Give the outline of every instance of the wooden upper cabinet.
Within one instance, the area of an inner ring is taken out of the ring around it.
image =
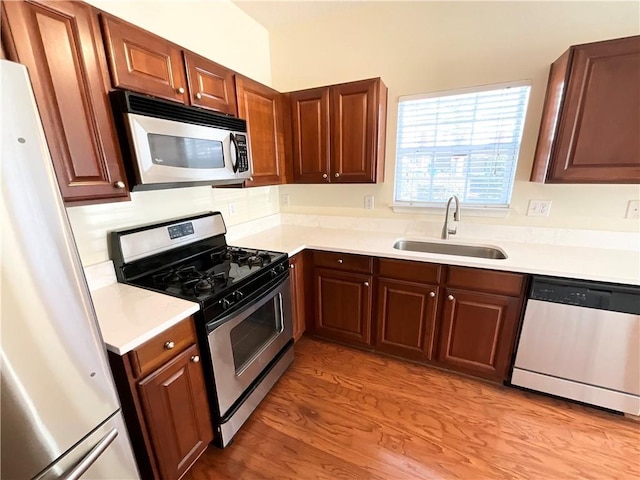
[[[113,86],[188,104],[189,98],[181,48],[160,37],[127,22],[102,12],[101,16]]]
[[[13,59],[27,66],[62,197],[68,202],[86,202],[129,199],[120,151],[108,97],[109,84],[104,50],[96,11],[86,3],[71,1],[2,1],[3,38]]]
[[[293,160],[293,175],[295,183],[322,183],[330,181],[329,134],[330,127],[329,118],[329,89],[325,87],[290,93],[292,132]]]
[[[282,94],[248,78],[236,75],[236,91],[238,103],[238,116],[247,122],[253,166],[252,180],[246,182],[246,186],[255,186],[279,184],[284,183],[286,179],[285,169],[284,112],[284,99]]]
[[[210,60],[185,50],[183,51],[185,67],[187,74],[189,97],[191,105],[208,108],[236,116],[237,112],[236,105],[236,88],[234,78],[234,72]]]
[[[294,182],[299,183],[373,183],[383,181],[384,171],[384,149],[385,145],[387,88],[379,78],[372,79],[289,93],[291,104],[294,168]]]
[[[549,80],[531,180],[552,183],[640,183],[640,69],[640,36],[573,46],[552,65]]]
[[[330,91],[331,107],[331,164],[332,182],[341,183],[369,183],[383,180],[384,168],[385,121],[378,122],[379,117],[386,119],[386,88],[379,79],[374,79],[332,86]]]

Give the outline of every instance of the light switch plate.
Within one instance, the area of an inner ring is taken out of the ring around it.
[[[289,194],[283,194],[281,197],[281,202],[282,206],[284,206],[288,207],[290,204],[290,198]]]
[[[629,200],[626,215],[627,220],[628,219],[639,219],[640,217],[640,200]]]
[[[364,208],[368,210],[373,210],[374,208],[374,196],[372,195],[368,195],[364,197]]]
[[[235,203],[230,203],[232,202],[228,203],[228,210],[229,216],[234,216],[236,213],[236,208]]]

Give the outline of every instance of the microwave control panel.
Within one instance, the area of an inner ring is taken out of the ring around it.
[[[237,152],[236,167],[237,172],[244,172],[249,171],[248,148],[246,135],[237,133],[234,135],[237,148]]]

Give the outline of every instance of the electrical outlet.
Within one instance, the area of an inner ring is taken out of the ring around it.
[[[281,197],[281,202],[282,206],[284,206],[288,207],[290,204],[290,198],[289,194],[283,194]]]
[[[638,200],[629,200],[626,215],[627,220],[628,219],[639,219],[640,217],[640,201]]]
[[[528,209],[527,214],[529,216],[548,216],[551,206],[551,200],[530,200]]]
[[[364,208],[368,210],[373,210],[374,208],[374,196],[372,195],[368,195],[364,197]]]
[[[236,213],[236,208],[235,203],[228,203],[228,210],[229,216],[234,216]]]

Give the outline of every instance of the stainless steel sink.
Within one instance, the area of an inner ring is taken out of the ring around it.
[[[393,248],[400,250],[429,253],[462,256],[491,259],[507,259],[506,253],[497,248],[487,246],[475,245],[469,245],[445,243],[440,243],[412,240],[399,240],[394,243]]]

